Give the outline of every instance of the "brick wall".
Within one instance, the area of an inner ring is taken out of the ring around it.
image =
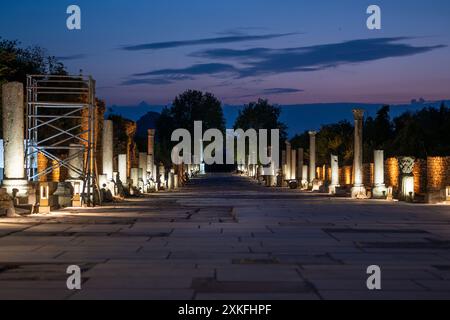
[[[372,186],[374,178],[373,179],[374,165],[372,164],[363,164],[363,184],[366,186]]]
[[[387,158],[385,162],[385,183],[387,187],[391,187],[390,186],[394,187],[394,189],[398,189],[399,185],[399,178],[400,172],[399,168],[398,159],[396,158]]]
[[[434,192],[442,190],[446,188],[446,186],[450,186],[450,157],[427,157],[427,168],[426,172],[427,182],[427,190],[430,192]]]
[[[415,162],[414,171],[413,171],[415,183],[415,193],[418,194],[423,194],[427,192],[427,160],[417,159]]]
[[[413,173],[415,178],[415,193],[422,194],[429,192],[443,191],[447,186],[450,186],[450,157],[430,157],[426,160],[420,159],[416,159]],[[400,182],[400,172],[398,159],[394,157],[386,159],[385,164],[385,183],[387,187],[392,186],[394,190],[398,190]],[[341,185],[353,185],[353,166],[345,166],[339,168],[339,177]],[[374,164],[363,164],[363,181],[366,186],[372,186],[374,181]],[[318,168],[318,172],[323,177],[323,170]],[[330,176],[331,172],[327,175]]]

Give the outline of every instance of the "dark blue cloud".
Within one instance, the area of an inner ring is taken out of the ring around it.
[[[240,42],[251,41],[266,40],[293,35],[296,33],[284,33],[280,34],[253,35],[238,34],[221,37],[210,38],[179,41],[158,42],[142,44],[125,46],[122,47],[123,50],[131,51],[150,50],[157,50],[180,47],[199,45],[219,44]]]
[[[180,69],[164,69],[158,70],[142,73],[134,74],[133,77],[150,76],[180,76],[187,75],[185,76],[200,75],[209,75],[221,73],[236,73],[240,71],[233,66],[228,64],[216,63],[209,63],[205,64],[199,64],[193,65],[189,67]]]
[[[257,97],[261,97],[273,95],[288,94],[304,92],[305,91],[301,89],[291,88],[268,88],[253,93],[236,97],[234,98],[244,98]]]
[[[196,64],[189,67],[177,69],[161,69],[133,75],[135,77],[149,76],[172,77],[227,74],[235,78],[258,77],[293,72],[309,72],[332,68],[343,65],[354,64],[375,61],[388,58],[404,57],[419,54],[446,47],[446,45],[422,46],[415,46],[399,42],[411,39],[406,37],[396,37],[394,38],[381,38],[354,40],[337,43],[311,46],[276,49],[262,48],[254,48],[242,50],[226,49],[212,49],[194,53],[191,56],[223,61],[221,63],[212,63]],[[230,63],[222,63],[226,60]]]
[[[184,75],[164,75],[164,77],[152,78],[143,78],[139,77],[135,78],[131,78],[124,81],[120,84],[127,86],[136,85],[146,84],[155,85],[163,85],[170,84],[176,81],[186,80],[190,80],[194,79],[193,77]]]
[[[136,85],[146,84],[157,85],[163,85],[170,84],[173,82],[172,81],[165,79],[157,79],[159,78],[152,79],[154,78],[150,79],[145,78],[143,79],[129,79],[122,82],[121,85],[127,86]]]
[[[56,57],[58,60],[63,61],[67,61],[83,59],[87,57],[87,55],[85,54],[73,54],[75,55],[62,56]]]
[[[267,95],[276,94],[283,94],[296,93],[303,92],[304,90],[292,88],[269,88],[263,90],[262,93]]]
[[[223,49],[213,49],[195,53],[194,56],[212,59],[230,60],[238,62],[244,65],[239,71],[239,76],[244,77],[283,73],[288,72],[311,71],[321,70],[347,64],[359,63],[379,60],[387,58],[402,57],[414,55],[445,47],[445,45],[425,46],[413,46],[408,44],[400,43],[398,41],[410,39],[405,37],[398,37],[394,38],[380,38],[355,40],[332,44],[328,44],[305,47],[299,47],[279,49],[255,48],[243,50]]]

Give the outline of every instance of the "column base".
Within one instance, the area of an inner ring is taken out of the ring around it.
[[[16,197],[21,198],[25,198],[29,196],[30,192],[30,186],[27,180],[25,179],[5,179],[4,181],[3,179],[2,187],[6,189],[8,194],[8,195],[13,196],[13,192],[15,188],[19,191],[15,194]]]
[[[334,195],[336,194],[336,188],[338,188],[341,186],[339,185],[330,185],[329,188],[329,194]]]
[[[367,194],[366,188],[363,186],[356,186],[351,189],[351,195],[352,199],[368,199]]]
[[[316,191],[320,191],[321,188],[324,184],[325,183],[321,180],[316,179],[309,185],[311,185],[311,189],[313,192]]]
[[[381,185],[379,186],[375,186],[372,191],[372,197],[375,199],[386,199],[388,195],[388,190],[385,185]]]

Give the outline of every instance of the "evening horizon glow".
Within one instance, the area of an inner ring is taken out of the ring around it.
[[[190,2],[136,1],[131,4],[124,1],[92,2],[84,0],[55,2],[47,0],[38,2],[26,1],[4,4],[0,14],[0,36],[4,39],[19,40],[23,46],[39,45],[64,62],[70,73],[91,74],[97,81],[97,95],[111,105],[135,105],[143,101],[149,104],[162,105],[170,103],[176,95],[190,88],[211,92],[225,104],[240,105],[261,97],[279,104],[328,103],[340,102],[371,103],[407,103],[413,99],[423,98],[428,101],[445,100],[449,99],[450,75],[449,22],[447,18],[450,8],[448,1],[437,1],[431,6],[425,1],[377,1],[382,10],[382,30],[368,30],[365,23],[367,16],[365,10],[370,3],[366,1],[349,1],[344,4],[326,1],[319,4],[308,1],[285,1],[282,6],[274,0],[262,4],[254,0],[217,3],[199,0]],[[65,27],[66,7],[71,4],[80,5],[82,13],[82,30],[70,31]]]

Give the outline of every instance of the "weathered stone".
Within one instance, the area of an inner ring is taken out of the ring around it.
[[[361,199],[367,199],[366,189],[363,183],[363,134],[364,110],[360,109],[354,109],[353,112],[355,122],[354,139],[354,162],[353,166],[354,180],[354,184],[352,190],[352,198]]]
[[[2,89],[2,104],[4,152],[4,174],[3,187],[6,188],[8,194],[13,195],[13,190],[17,189],[16,197],[27,197],[29,192],[28,182],[25,176],[24,159],[25,159],[24,136],[24,91],[23,84],[18,82],[4,83]]]
[[[332,155],[331,156],[331,184],[329,187],[329,193],[332,194],[336,194],[336,188],[340,187],[339,178],[339,167],[338,156]]]
[[[113,134],[113,120],[104,120],[103,126],[102,147],[103,155],[102,159],[103,161],[103,173],[107,176],[107,180],[110,181],[114,180],[113,173],[113,149],[114,151],[113,143],[114,139]]]
[[[317,132],[315,131],[311,131],[309,132],[310,138],[310,144],[309,165],[309,183],[312,188],[313,181],[317,179],[316,178],[316,138]]]
[[[384,151],[382,150],[375,150],[374,153],[374,187],[372,191],[373,198],[379,199],[383,199],[386,198],[387,194],[387,189],[385,185],[384,178]]]

